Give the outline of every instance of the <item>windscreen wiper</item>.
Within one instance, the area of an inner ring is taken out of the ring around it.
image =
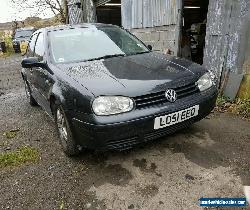
[[[151,51],[142,51],[144,52],[140,52],[128,54],[128,56],[136,55],[141,54],[151,53],[149,52]]]
[[[107,55],[96,58],[85,60],[86,61],[91,61],[105,59],[115,57],[126,56],[126,54],[115,54],[111,55]]]

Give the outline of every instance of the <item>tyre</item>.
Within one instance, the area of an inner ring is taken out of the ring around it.
[[[67,156],[75,156],[79,154],[80,152],[76,143],[73,138],[72,131],[71,133],[70,127],[66,116],[61,106],[57,106],[54,110],[55,121],[57,128],[59,136],[61,146],[64,152]]]
[[[16,54],[21,52],[19,51],[21,50],[16,49],[14,49],[14,50]]]
[[[25,79],[25,88],[28,99],[29,97],[29,102],[31,106],[38,106],[38,104],[31,94],[31,89],[27,81]]]
[[[14,52],[17,53],[21,53],[20,45],[19,44],[17,45],[13,45]]]

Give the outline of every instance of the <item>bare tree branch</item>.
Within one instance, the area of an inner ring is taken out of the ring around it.
[[[44,12],[49,9],[56,17],[57,13],[59,15],[62,22],[65,23],[66,23],[68,14],[66,14],[67,10],[65,7],[67,6],[67,0],[62,0],[64,1],[58,0],[11,0],[12,6],[17,10],[20,12],[21,12],[26,9],[31,10],[32,10],[31,15],[31,16],[38,15]]]

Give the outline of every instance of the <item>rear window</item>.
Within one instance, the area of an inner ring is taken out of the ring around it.
[[[17,32],[16,30],[15,38],[30,38],[34,31],[32,30],[18,30]]]

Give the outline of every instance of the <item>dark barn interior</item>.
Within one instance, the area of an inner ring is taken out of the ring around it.
[[[209,0],[184,0],[183,17],[182,40],[181,46],[183,51],[182,52],[182,57],[189,59],[198,63],[201,64],[203,63],[203,53],[205,45],[206,28]],[[188,52],[188,47],[189,49],[191,53]]]
[[[107,3],[101,5],[97,5],[96,11],[97,15],[97,22],[102,23],[111,24],[121,26],[121,0],[112,0]]]
[[[185,23],[184,28],[190,28],[190,26],[194,23],[200,23],[204,21],[207,17],[208,8],[209,0],[184,0],[184,19]]]

